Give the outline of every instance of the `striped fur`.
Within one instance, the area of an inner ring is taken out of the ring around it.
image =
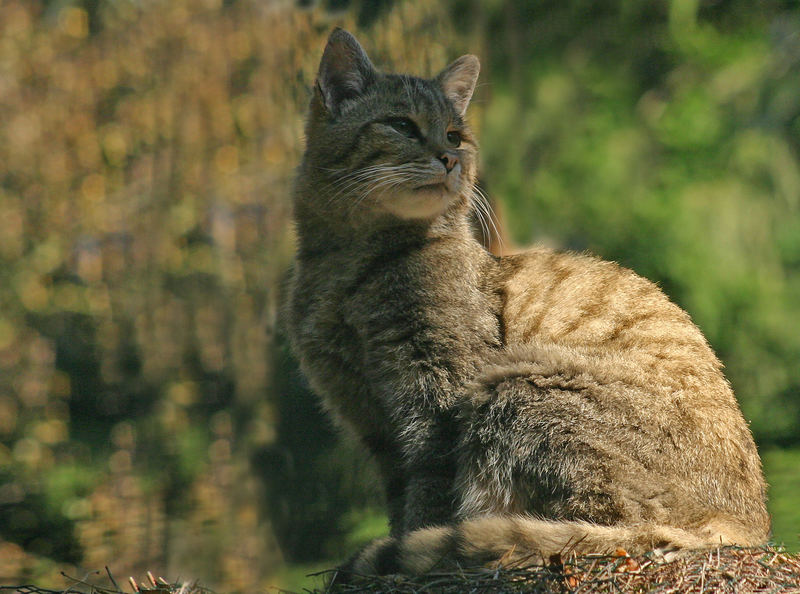
[[[613,554],[618,548],[635,555],[655,550],[669,559],[682,549],[696,549],[735,544],[761,544],[749,540],[734,527],[711,523],[692,531],[666,526],[643,524],[624,526],[602,526],[585,522],[541,520],[523,516],[483,516],[447,526],[421,529],[398,539],[388,538],[375,541],[353,558],[351,562],[341,568],[339,580],[344,581],[358,576],[381,575],[396,573],[411,575],[469,567],[512,567],[546,563],[555,556],[576,553]]]
[[[716,356],[689,317],[650,282],[615,264],[587,256],[539,249],[500,258],[489,255],[474,238],[469,216],[477,208],[475,185],[477,145],[463,117],[479,72],[477,57],[461,57],[432,80],[377,72],[355,38],[337,29],[325,49],[307,127],[308,145],[294,191],[298,247],[286,314],[290,338],[304,373],[334,419],[373,453],[383,477],[390,522],[390,538],[373,543],[346,566],[357,573],[422,573],[436,568],[546,558],[555,552],[697,548],[725,544],[763,544],[769,533],[764,481],[756,447]]]

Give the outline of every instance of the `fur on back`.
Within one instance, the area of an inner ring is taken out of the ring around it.
[[[370,545],[344,566],[359,573],[422,573],[441,566],[470,565],[565,551],[608,552],[620,546],[633,553],[655,548],[695,548],[725,544],[756,545],[768,539],[769,527],[761,465],[754,443],[717,358],[691,319],[652,283],[615,264],[589,256],[540,249],[501,258],[489,255],[473,237],[470,214],[486,207],[475,187],[477,144],[464,116],[478,76],[478,58],[464,55],[431,79],[379,72],[350,33],[334,30],[322,58],[307,125],[307,147],[295,187],[295,212],[299,241],[286,315],[292,345],[307,378],[336,422],[372,452],[383,476],[391,535]]]

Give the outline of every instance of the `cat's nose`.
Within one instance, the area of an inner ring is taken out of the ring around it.
[[[443,163],[448,173],[458,164],[458,157],[451,153],[446,152],[439,156],[439,160]]]

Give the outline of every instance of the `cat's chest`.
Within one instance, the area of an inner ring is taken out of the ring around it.
[[[452,356],[467,365],[467,359],[487,348],[496,348],[500,342],[495,302],[479,286],[480,275],[471,261],[454,257],[451,251],[439,249],[392,258],[384,257],[355,261],[333,257],[305,266],[295,286],[295,317],[297,332],[305,346],[299,345],[316,369],[325,369],[328,374],[335,369],[354,380],[368,378],[374,365],[376,353],[382,353],[402,364],[414,365],[408,358],[435,360],[454,369],[458,366],[447,360]]]
[[[417,320],[413,328],[420,330],[429,325],[441,304],[438,296],[443,290],[433,276],[422,274],[421,267],[402,259],[384,260],[377,259],[357,261],[350,259],[332,257],[305,265],[295,284],[295,315],[301,334],[311,337],[319,345],[338,352],[352,364],[356,363],[365,345],[376,332],[387,331],[411,319]]]

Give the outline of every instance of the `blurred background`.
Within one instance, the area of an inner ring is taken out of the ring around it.
[[[800,9],[795,1],[754,0],[439,0],[3,0],[0,4],[0,583],[66,587],[60,571],[76,576],[108,566],[119,581],[151,571],[171,579],[194,578],[221,592],[252,592],[272,585],[299,589],[320,581],[303,575],[329,566],[387,528],[371,460],[357,448],[340,443],[308,392],[280,334],[278,308],[293,245],[290,211],[291,175],[301,155],[303,116],[327,34],[338,24],[355,32],[378,66],[431,76],[464,52],[479,54],[484,69],[469,115],[482,143],[482,182],[496,208],[508,247],[542,242],[615,260],[656,281],[701,327],[722,360],[761,449],[769,482],[775,541],[800,551]]]

